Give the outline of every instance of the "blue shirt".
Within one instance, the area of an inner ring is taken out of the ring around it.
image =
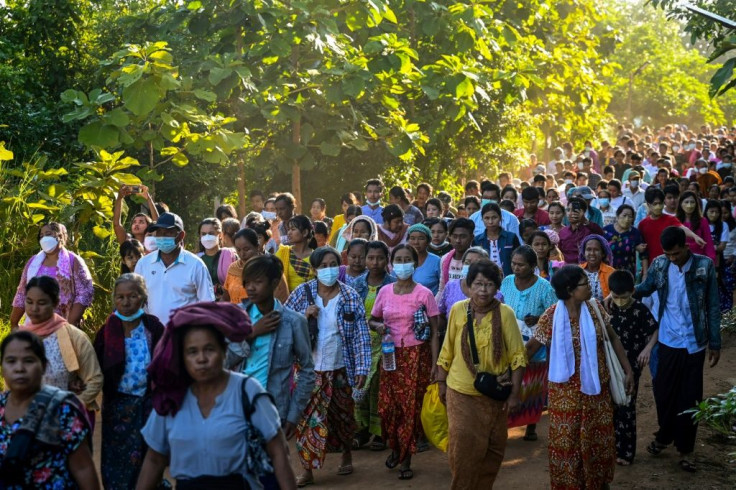
[[[244,374],[253,377],[258,380],[262,386],[267,386],[269,367],[269,351],[273,332],[268,334],[257,336],[251,345],[249,357],[245,360]],[[263,317],[257,306],[253,304],[248,312],[253,325]]]
[[[439,289],[440,275],[440,265],[441,261],[440,257],[431,253],[428,253],[427,257],[422,265],[416,269],[413,275],[413,280],[431,290],[433,295],[436,295]]]
[[[666,301],[664,311],[660,321],[659,342],[671,348],[686,348],[691,355],[703,350],[705,346],[699,347],[696,340],[689,300],[687,295],[686,280],[686,274],[692,265],[693,261],[692,255],[681,270],[674,263],[670,263],[667,271],[668,277],[667,298],[660,298],[660,301]]]
[[[383,224],[383,220],[382,215],[383,207],[379,205],[374,209],[369,206],[368,204],[361,206],[362,214],[371,218],[378,224]]]
[[[151,360],[148,344],[142,321],[136,328],[132,330],[130,338],[125,338],[125,347],[126,359],[124,372],[118,387],[118,391],[122,393],[138,396],[145,395],[147,384],[147,373],[146,369]]]
[[[519,232],[519,220],[514,214],[504,209],[501,209],[502,215],[501,226],[503,230],[516,234],[519,238],[520,242],[522,238]],[[476,236],[485,234],[486,230],[480,210],[469,217],[475,224],[474,235]]]

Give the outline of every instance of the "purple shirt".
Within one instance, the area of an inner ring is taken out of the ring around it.
[[[560,242],[559,247],[564,257],[565,264],[578,264],[579,260],[579,245],[586,236],[593,234],[603,235],[603,230],[595,223],[590,222],[584,225],[580,225],[574,232],[569,225],[564,227],[559,233]]]

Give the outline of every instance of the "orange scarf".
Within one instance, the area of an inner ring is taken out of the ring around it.
[[[63,317],[55,313],[48,321],[36,324],[29,322],[20,325],[19,329],[29,331],[43,338],[53,334],[61,328],[68,321]]]

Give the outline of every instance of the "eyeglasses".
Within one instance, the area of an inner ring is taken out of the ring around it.
[[[584,281],[586,282],[578,283],[576,287],[587,287],[591,284],[590,283],[589,281]]]
[[[476,282],[478,281],[471,283],[471,288],[479,290],[487,290],[489,291],[497,287],[494,283],[486,283]]]

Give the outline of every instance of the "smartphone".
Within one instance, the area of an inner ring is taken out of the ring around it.
[[[131,193],[137,194],[141,192],[141,186],[137,185],[135,185],[130,187],[131,191]]]

